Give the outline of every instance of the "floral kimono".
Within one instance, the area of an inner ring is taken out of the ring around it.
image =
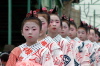
[[[74,66],[74,61],[72,53],[72,51],[71,47],[72,47],[70,43],[69,43],[67,39],[60,37],[62,36],[58,34],[57,36],[52,39],[60,46],[62,51],[64,55],[63,57],[64,65],[65,66]]]
[[[77,64],[80,66],[90,66],[90,59],[88,54],[89,54],[88,50],[84,44],[84,42],[80,40],[80,39],[76,37],[74,40],[76,41],[75,45],[76,43],[76,48],[74,48],[75,52],[74,50],[75,54],[74,52],[75,57],[74,55],[75,59],[75,62],[78,62],[74,64],[78,65]]]
[[[95,52],[94,47],[94,43],[89,40],[85,40],[87,41],[84,41],[84,43],[86,47],[87,49],[88,47],[88,52],[90,53],[88,53],[90,60],[90,65],[93,66],[94,66],[95,62],[94,64],[95,60]]]
[[[96,58],[95,62],[95,66],[100,66],[100,45],[98,49],[96,52],[95,58]]]
[[[93,42],[93,48],[95,52],[95,57],[94,66],[100,66],[100,46],[95,42]]]
[[[30,46],[26,46],[28,45],[25,43],[23,44],[18,47],[14,48],[11,52],[9,59],[6,66],[54,66],[53,60],[51,55],[49,49],[44,47],[39,43],[34,44]]]
[[[47,36],[47,37],[40,41],[39,41],[41,44],[49,49],[51,54],[52,54],[53,59],[54,63],[54,65],[59,66],[64,66],[63,59],[63,53],[60,49],[60,48],[56,42],[49,36]]]

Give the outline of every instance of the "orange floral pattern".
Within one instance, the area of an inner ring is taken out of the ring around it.
[[[28,55],[33,52],[30,48],[24,48],[24,49],[22,50],[26,52],[24,53]]]
[[[46,41],[42,41],[41,43],[44,47],[47,43]]]

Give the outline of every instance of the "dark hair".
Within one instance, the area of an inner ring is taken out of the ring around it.
[[[80,27],[79,25],[78,30],[79,28],[83,28],[86,32],[87,34],[88,30],[88,25],[85,23],[84,25],[81,20]]]
[[[7,62],[9,57],[9,54],[5,53],[0,56],[1,61]]]
[[[96,32],[94,28],[90,26],[89,28],[88,26],[88,31],[90,34],[90,30],[94,30],[94,31],[96,35]]]
[[[40,15],[46,19],[48,23],[49,26],[50,22],[50,15],[48,13],[44,12],[39,12],[37,13],[39,17],[39,15]]]
[[[77,30],[77,27],[75,23],[76,22],[70,21],[69,22],[70,26],[73,25]]]
[[[42,24],[41,20],[34,16],[33,14],[28,13],[27,12],[26,17],[23,21],[22,23],[21,30],[23,29],[24,24],[28,21],[32,21],[33,23],[33,21],[38,25],[39,25],[41,31],[42,25]],[[32,15],[33,15],[33,16],[32,17]]]
[[[63,20],[61,21],[67,23],[68,27],[70,27],[69,21],[68,21],[66,16],[64,15],[63,15],[61,20]]]
[[[99,37],[99,32],[97,28],[94,28],[95,32],[95,35],[96,33]]]

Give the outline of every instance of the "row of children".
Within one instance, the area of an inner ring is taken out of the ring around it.
[[[71,19],[65,18],[67,17],[63,15],[62,18],[59,17],[57,13],[57,8],[55,7],[56,8],[52,9],[49,11],[48,12],[46,8],[41,8],[26,14],[26,18],[23,20],[21,29],[22,35],[26,40],[26,42],[17,47],[12,50],[9,56],[9,58],[7,62],[6,66],[98,66],[100,65],[100,61],[99,56],[100,56],[99,43],[99,33],[98,29],[94,29],[93,27],[89,26],[85,23],[81,21],[81,23],[78,29],[73,19]]]

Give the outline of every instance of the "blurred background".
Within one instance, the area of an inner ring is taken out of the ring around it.
[[[58,8],[58,12],[59,16],[63,15],[63,14],[67,16],[68,17],[72,17],[70,18],[74,19],[74,20],[78,27],[80,23],[80,19],[85,22],[98,28],[100,28],[100,24],[99,20],[100,16],[100,0],[0,0],[0,15],[1,13],[0,20],[0,51],[10,51],[15,47],[25,42],[25,39],[22,37],[21,32],[21,24],[26,15],[26,13],[30,12],[31,8],[33,10],[40,8],[40,6],[45,7],[49,10],[55,7],[56,5]]]

